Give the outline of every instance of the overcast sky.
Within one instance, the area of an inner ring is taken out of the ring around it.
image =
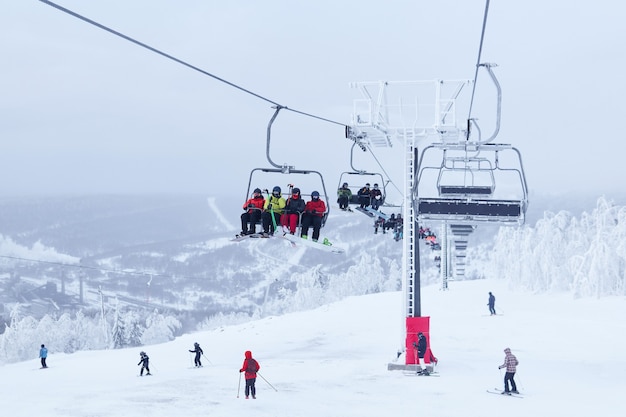
[[[233,192],[244,196],[251,169],[270,166],[265,157],[266,126],[273,112],[270,103],[244,93],[97,28],[36,0],[0,0],[0,153],[0,194],[147,192]],[[291,1],[133,0],[59,0],[58,4],[283,105],[349,125],[353,99],[360,97],[349,82],[387,80],[473,79],[485,6],[485,0]],[[502,126],[496,142],[511,143],[521,150],[531,192],[611,192],[619,190],[626,174],[624,134],[622,128],[626,87],[623,76],[626,7],[617,1],[529,0],[522,2],[495,0],[490,3],[482,60],[499,64],[495,71],[503,89]],[[350,142],[344,138],[341,126],[282,111],[275,123],[271,152],[273,161],[321,171],[330,190],[336,189],[341,171],[350,170]],[[397,149],[376,151],[395,181],[401,184],[400,170],[402,158]],[[356,168],[380,171],[371,157],[360,153],[355,161]],[[485,76],[477,83],[477,94],[486,98],[493,90]],[[475,117],[487,119],[494,113],[493,106],[474,109]],[[281,185],[290,181],[279,177],[275,182]]]

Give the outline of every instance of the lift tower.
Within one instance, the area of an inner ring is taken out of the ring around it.
[[[406,331],[402,349],[405,353],[405,365],[389,364],[389,369],[419,369],[419,360],[414,346],[419,332],[425,335],[430,347],[429,317],[422,317],[420,293],[419,222],[426,220],[441,221],[444,240],[442,244],[442,285],[446,288],[451,269],[447,263],[452,249],[466,250],[462,243],[450,245],[447,237],[449,229],[452,236],[470,232],[478,222],[514,224],[523,223],[527,204],[527,187],[519,151],[509,144],[491,144],[499,129],[501,90],[489,65],[485,65],[497,89],[497,119],[495,133],[485,140],[480,138],[480,129],[475,121],[462,121],[457,116],[457,108],[463,107],[464,94],[474,82],[470,80],[443,80],[388,82],[359,82],[352,85],[360,91],[362,98],[355,100],[351,126],[347,131],[347,137],[363,147],[391,147],[397,144],[403,148],[403,170],[404,174],[403,195],[403,258],[402,265],[404,300],[404,316]],[[478,138],[470,140],[469,127],[474,125]],[[458,272],[464,271],[464,263],[457,268]]]

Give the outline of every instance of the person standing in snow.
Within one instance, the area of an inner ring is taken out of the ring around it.
[[[259,363],[252,357],[251,351],[246,351],[244,355],[245,359],[239,372],[245,372],[245,378],[246,382],[245,389],[245,398],[248,399],[251,394],[253,399],[256,399],[256,392],[255,385],[257,373],[259,371],[260,367]]]
[[[490,291],[489,293],[488,304],[491,316],[492,315],[496,315],[495,304],[495,297]]]
[[[505,355],[504,363],[497,368],[499,369],[506,368],[506,371],[504,379],[504,391],[501,393],[510,395],[511,393],[518,394],[516,384],[514,380],[514,376],[516,372],[516,367],[519,363],[517,359],[511,352],[510,348],[506,348],[504,351]],[[509,382],[510,381],[511,388],[509,391]]]
[[[149,358],[148,356],[144,351],[140,352],[140,361],[137,366],[142,365],[140,372],[140,376],[143,376],[144,368],[147,372],[146,376],[147,375],[151,375],[149,368]]]
[[[47,358],[48,350],[43,343],[40,348],[39,357],[40,357],[41,365],[42,368],[47,368],[46,360]]]
[[[188,350],[190,351],[188,352],[195,353],[195,355],[194,362],[196,367],[202,367],[201,360],[201,356],[203,353],[203,351],[200,346],[196,341],[194,344],[194,350]]]

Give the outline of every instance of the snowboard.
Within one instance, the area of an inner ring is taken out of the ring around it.
[[[291,242],[297,246],[301,245],[332,253],[341,254],[345,253],[345,250],[331,245],[326,245],[320,242],[316,242],[289,234],[287,234],[282,237]]]
[[[365,208],[357,207],[355,207],[355,211],[356,210],[366,215],[371,218],[374,218],[375,214],[369,211]]]
[[[375,210],[374,209],[370,207],[366,207],[366,209],[365,210],[372,214],[371,215],[370,217],[376,217],[376,218],[380,217],[388,221],[390,218],[390,216],[382,212]]]

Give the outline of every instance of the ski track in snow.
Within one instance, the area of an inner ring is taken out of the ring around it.
[[[213,212],[217,220],[228,230],[237,230],[238,226],[234,226],[222,213],[215,203],[215,197],[208,197],[207,202],[209,207]]]

